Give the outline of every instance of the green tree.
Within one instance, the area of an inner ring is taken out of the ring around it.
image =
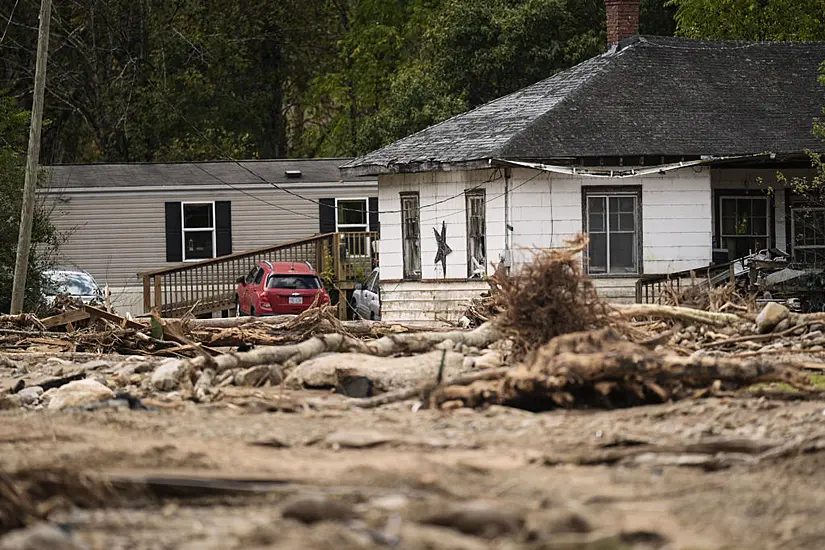
[[[0,311],[8,312],[10,308],[16,255],[16,250],[22,203],[22,191],[24,179],[24,155],[29,117],[29,113],[18,108],[15,101],[6,95],[0,95]],[[35,214],[32,231],[32,252],[30,256],[27,280],[25,306],[26,310],[34,310],[40,303],[41,270],[47,265],[51,250],[56,243],[56,234],[39,204]]]
[[[825,0],[672,0],[671,4],[676,7],[677,34],[688,37],[714,39],[788,41],[812,41],[825,40]]]

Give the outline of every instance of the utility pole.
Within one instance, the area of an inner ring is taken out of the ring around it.
[[[48,51],[51,5],[51,0],[41,0],[33,102],[27,157],[22,207],[15,267],[11,305],[11,314],[17,314],[22,312],[25,293],[28,263],[31,244],[31,235],[35,202],[35,191],[37,184],[41,139],[41,132]]]

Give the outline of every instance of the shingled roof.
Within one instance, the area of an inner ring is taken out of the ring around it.
[[[652,156],[729,156],[765,153],[797,153],[809,149],[822,149],[822,143],[811,134],[813,120],[825,105],[825,89],[817,81],[819,65],[825,60],[825,42],[803,43],[708,41],[635,35],[603,54],[526,88],[449,119],[343,165],[343,174],[354,175],[441,170],[447,165],[472,166],[490,159],[548,160],[567,158]]]
[[[351,159],[340,158],[336,159],[286,159],[262,160],[155,163],[71,164],[46,167],[48,174],[47,186],[55,189],[80,188],[141,188],[158,186],[195,188],[212,185],[274,183],[279,184],[309,184],[316,183],[335,184],[342,178],[338,166]],[[286,171],[300,171],[300,177],[292,178],[286,175]]]

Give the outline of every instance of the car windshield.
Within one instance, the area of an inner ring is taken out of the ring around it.
[[[60,272],[56,273],[47,274],[46,294],[50,295],[65,294],[75,296],[91,296],[97,294],[98,288],[92,277],[87,274],[78,272]]]
[[[276,274],[269,277],[267,284],[267,288],[272,289],[317,289],[321,288],[320,280],[315,275],[282,275]]]

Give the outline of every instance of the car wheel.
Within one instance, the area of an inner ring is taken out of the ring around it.
[[[250,308],[250,316],[256,316],[255,310],[254,306]]]

